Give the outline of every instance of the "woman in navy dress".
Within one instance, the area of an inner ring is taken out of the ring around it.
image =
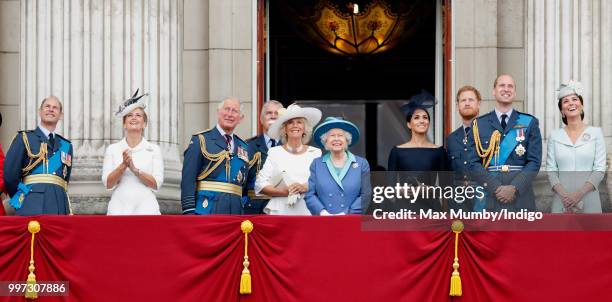
[[[439,185],[443,188],[448,184],[445,173],[440,173],[448,170],[447,157],[444,147],[435,145],[426,137],[430,126],[430,115],[426,108],[433,106],[434,97],[426,92],[422,93],[412,97],[409,103],[401,107],[406,116],[407,125],[411,133],[411,137],[409,141],[403,144],[393,147],[390,153],[388,161],[388,171],[392,175],[393,181],[401,184],[406,183],[410,185],[432,186]],[[433,198],[433,190],[430,190],[430,198],[418,198],[414,204],[410,200],[402,199],[397,200],[393,203],[388,203],[391,209],[407,209],[416,210],[420,209],[442,211],[442,206],[439,198]]]

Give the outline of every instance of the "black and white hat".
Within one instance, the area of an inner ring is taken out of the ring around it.
[[[141,98],[150,94],[146,93],[145,93],[137,97],[139,90],[138,88],[135,93],[129,98],[122,103],[119,107],[117,112],[114,114],[118,117],[122,118],[126,115],[132,111],[137,108],[145,109],[146,107],[145,100]]]

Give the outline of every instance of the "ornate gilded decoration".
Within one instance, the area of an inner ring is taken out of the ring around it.
[[[296,20],[300,32],[323,49],[335,54],[347,56],[357,56],[381,53],[393,48],[402,38],[411,33],[419,14],[415,11],[421,1],[403,2],[398,2],[399,4],[391,5],[389,0],[361,1],[359,5],[342,1],[321,0],[311,8],[302,10]]]

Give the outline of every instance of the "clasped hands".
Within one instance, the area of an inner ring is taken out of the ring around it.
[[[584,194],[580,191],[581,190],[574,192],[570,193],[564,192],[558,193],[561,198],[562,204],[563,202],[565,212],[578,212],[582,211],[582,209],[579,205],[579,203],[582,199]]]
[[[496,199],[502,203],[511,203],[515,199],[517,191],[515,186],[511,185],[501,185],[496,189],[495,193]]]
[[[122,165],[124,168],[124,169],[128,168],[136,175],[140,174],[140,170],[136,168],[133,162],[129,149],[127,149],[122,152],[123,160]]]

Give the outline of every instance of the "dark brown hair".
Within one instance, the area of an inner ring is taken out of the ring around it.
[[[561,113],[562,107],[562,99],[564,98],[560,98],[558,101],[558,107]],[[567,119],[562,113],[562,120],[565,125],[567,125]],[[583,106],[584,104],[582,96],[578,95],[577,96]],[[584,118],[584,111],[582,111],[580,117],[581,115],[581,120],[585,119]]]

